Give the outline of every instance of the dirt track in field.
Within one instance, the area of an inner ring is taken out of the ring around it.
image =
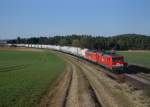
[[[68,64],[68,68],[67,68],[65,73],[60,77],[56,84],[49,93],[42,98],[41,103],[37,106],[42,107],[150,107],[150,98],[146,98],[142,93],[140,90],[135,90],[125,84],[119,84],[115,81],[110,79],[104,75],[104,74],[99,71],[95,69],[94,65],[87,63],[69,55],[66,55],[58,52],[54,52],[58,55],[62,57],[66,60]]]

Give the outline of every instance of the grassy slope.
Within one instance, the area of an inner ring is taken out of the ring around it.
[[[150,51],[143,52],[145,51],[138,52],[134,51],[130,52],[124,51],[125,52],[121,51],[123,52],[117,52],[120,54],[125,55],[125,57],[126,61],[130,63],[131,64],[137,64],[142,65],[146,67],[149,67],[150,69]]]
[[[29,107],[35,105],[41,96],[49,87],[54,78],[64,70],[65,66],[65,62],[52,53],[44,52],[31,52],[11,51],[0,51],[0,107],[3,106],[17,106],[21,107],[24,106]]]

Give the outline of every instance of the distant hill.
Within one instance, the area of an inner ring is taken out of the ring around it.
[[[118,50],[126,50],[130,49],[137,50],[150,50],[150,36],[143,35],[139,34],[123,34],[121,35],[112,36],[108,37],[98,36],[84,35],[73,35],[63,36],[45,37],[38,37],[26,38],[22,38],[18,37],[17,39],[6,41],[9,43],[22,43],[39,44],[48,44],[55,45],[70,46],[74,46],[83,48],[87,48],[97,50],[106,49],[110,49],[114,48]]]
[[[137,37],[150,37],[150,36],[139,34],[120,34],[122,35],[117,35],[113,37],[130,37],[128,36]]]

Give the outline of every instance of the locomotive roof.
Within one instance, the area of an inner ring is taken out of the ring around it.
[[[105,54],[104,52],[104,55],[114,57],[122,57],[122,55],[116,54]]]
[[[103,53],[103,55],[108,56],[115,57],[113,58],[118,57],[122,57],[122,55],[114,53],[108,52],[97,52],[99,53]]]
[[[102,54],[109,57],[110,56],[114,58],[118,57],[122,57],[124,56],[114,53],[113,53],[109,51],[102,51],[92,50],[88,50],[89,52],[93,52]]]

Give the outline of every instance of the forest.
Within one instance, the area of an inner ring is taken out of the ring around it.
[[[18,38],[12,40],[8,40],[7,43],[9,43],[16,44],[14,43],[21,44],[46,44],[55,45],[68,46],[72,46],[84,48],[93,49],[93,50],[112,49],[112,48],[118,50],[150,50],[150,36],[143,35],[137,34],[125,34],[113,36],[106,36],[108,37],[101,36],[83,35],[77,35],[73,34],[75,35],[60,36],[46,37],[40,37],[22,38],[18,37]]]

